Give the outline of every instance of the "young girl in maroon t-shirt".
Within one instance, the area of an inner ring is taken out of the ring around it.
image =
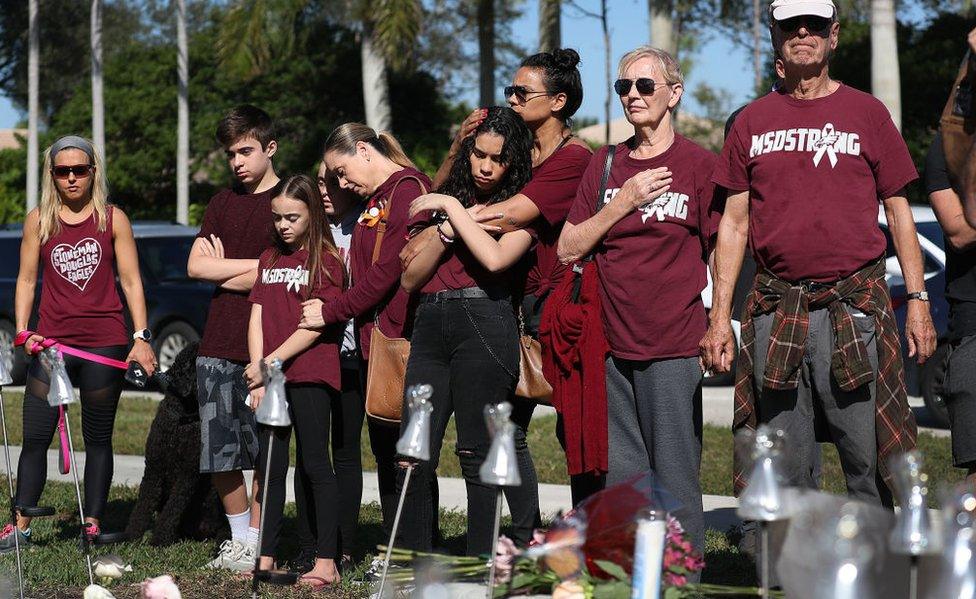
[[[39,265],[45,273],[35,334],[30,335],[23,347],[31,357],[45,338],[116,360],[137,361],[152,375],[157,361],[148,341],[147,314],[133,232],[125,213],[107,202],[107,183],[99,156],[89,141],[74,135],[60,138],[46,151],[40,205],[26,215],[15,298],[16,330],[25,332],[30,325]],[[84,480],[87,534],[97,536],[113,473],[112,432],[125,371],[65,354],[65,364],[71,380],[80,390],[82,422],[86,454]],[[36,507],[47,478],[47,454],[60,413],[46,402],[50,379],[36,358],[29,365],[23,408],[24,442],[18,465],[16,506]],[[128,333],[116,284],[117,275],[135,328],[135,336]],[[29,539],[31,518],[18,515],[17,525],[21,546]],[[9,525],[0,532],[0,552],[13,549],[13,527]]]
[[[424,195],[410,203],[412,218],[432,210],[445,216],[446,221],[429,225],[437,229],[439,241],[428,245],[407,264],[401,281],[405,289],[421,291],[404,385],[432,384],[431,461],[418,464],[415,476],[421,479],[408,492],[403,528],[404,543],[412,549],[428,550],[433,524],[425,507],[433,502],[427,481],[436,476],[439,451],[451,414],[455,415],[457,450],[468,493],[467,554],[478,555],[491,551],[496,491],[480,483],[478,472],[491,442],[483,416],[485,405],[512,400],[519,375],[518,325],[511,297],[520,290],[521,279],[511,270],[532,247],[534,236],[527,230],[512,231],[493,238],[469,211],[494,211],[493,204],[508,198],[531,177],[531,133],[523,121],[511,108],[489,107],[485,118],[464,142],[445,183],[433,194]],[[538,494],[534,465],[525,441],[524,427],[515,431],[520,471],[529,473],[519,487],[507,487],[504,492],[512,509],[516,540],[527,545],[534,526],[538,526]]]
[[[259,364],[277,359],[283,361],[289,412],[296,433],[298,452],[297,463],[309,480],[316,525],[316,558],[314,568],[301,578],[315,588],[338,582],[339,576],[335,562],[338,549],[338,488],[330,457],[330,419],[337,416],[341,386],[339,348],[343,326],[331,326],[320,332],[297,328],[302,314],[302,302],[314,297],[329,300],[341,295],[345,281],[342,262],[328,226],[320,192],[311,178],[301,175],[288,179],[272,202],[276,244],[260,255],[257,278],[250,294],[252,308],[248,331],[249,364],[244,374],[251,386],[251,408],[256,410],[264,395]],[[259,464],[265,464],[271,435],[276,436],[270,472],[266,473],[268,504],[265,509],[261,569],[272,569],[279,535],[285,496],[285,482],[289,461],[290,427],[269,427],[259,424],[260,450]]]

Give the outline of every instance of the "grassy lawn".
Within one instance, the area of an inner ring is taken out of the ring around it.
[[[87,572],[77,544],[78,524],[73,486],[67,484],[48,482],[41,503],[57,508],[58,516],[35,520],[32,529],[33,546],[23,555],[28,597],[57,599],[78,598],[87,582]],[[249,582],[226,572],[207,571],[199,568],[215,554],[217,542],[187,542],[165,547],[156,547],[137,541],[96,549],[95,554],[113,552],[133,566],[133,570],[111,586],[112,592],[120,598],[138,598],[138,582],[147,577],[167,573],[174,576],[185,597],[241,597],[249,595]],[[752,562],[730,545],[724,534],[710,530],[707,538],[705,582],[755,585]],[[353,582],[372,559],[376,545],[385,542],[381,529],[378,504],[363,505],[360,520],[360,539],[353,553],[359,561],[358,570],[327,595],[339,598],[366,596],[365,588]],[[113,486],[105,516],[106,526],[111,529],[121,528],[136,500],[138,490]],[[463,552],[465,523],[463,513],[442,511],[440,519],[445,549],[454,552]],[[282,555],[291,556],[297,551],[294,529],[294,504],[288,504],[282,536]],[[311,591],[300,589],[264,587],[263,597],[299,598],[316,596]],[[0,556],[0,568],[13,570],[15,564],[13,555]],[[6,480],[0,480],[0,486],[6,486]]]
[[[49,482],[40,503],[57,508],[58,516],[34,521],[33,544],[24,561],[31,597],[59,598],[78,597],[88,580],[83,560],[77,548],[77,520],[73,486]],[[202,571],[199,566],[209,560],[216,551],[215,542],[187,542],[159,549],[137,541],[97,550],[117,553],[135,568],[112,588],[117,597],[138,597],[138,580],[164,573],[173,574],[186,597],[240,597],[249,594],[249,583],[227,573]],[[708,530],[706,542],[706,568],[702,581],[735,585],[755,585],[754,568],[750,559],[739,552],[724,531]],[[705,427],[702,478],[704,493],[731,495],[732,438],[727,428]],[[123,399],[116,424],[115,445],[117,454],[143,454],[145,437],[158,404],[150,399]],[[566,483],[565,462],[554,435],[555,417],[543,417],[532,422],[529,438],[541,483]],[[918,445],[926,454],[928,471],[934,484],[961,480],[963,473],[951,467],[949,440],[922,434]],[[377,504],[363,506],[360,535],[353,553],[363,569],[369,563],[377,545],[384,542]],[[137,489],[113,487],[105,516],[106,530],[123,529],[137,496]],[[465,523],[463,513],[442,512],[441,521],[446,551],[463,552]],[[845,488],[836,453],[832,447],[825,447],[824,477],[826,490],[839,493]],[[4,401],[11,443],[21,443],[21,396],[9,393]],[[440,475],[460,477],[458,461],[453,452],[454,430],[450,426],[441,456]],[[294,504],[288,504],[282,538],[282,555],[287,558],[295,553]],[[327,594],[334,597],[362,597],[366,591],[353,583],[356,573]],[[310,590],[267,588],[262,597],[312,597]],[[374,467],[365,430],[363,436],[364,467],[368,470]],[[75,442],[83,447],[76,408],[72,413]],[[0,556],[0,568],[14,568],[13,556]],[[0,488],[5,488],[6,480],[0,477]]]
[[[730,431],[723,427],[705,426],[701,476],[703,493],[718,495],[731,495],[732,439]],[[115,426],[114,449],[117,454],[143,455],[145,439],[159,402],[148,399],[136,399],[124,398],[121,402]],[[564,455],[555,438],[555,416],[533,419],[529,432],[529,440],[540,483],[568,484]],[[964,471],[952,467],[950,440],[923,433],[919,438],[918,446],[925,454],[927,471],[935,489],[942,483],[954,483],[964,479]],[[823,446],[824,489],[834,493],[842,493],[845,489],[842,472],[835,448],[829,444]],[[21,443],[22,401],[20,394],[8,393],[3,397],[7,418],[8,433],[13,444]],[[448,428],[442,447],[439,470],[440,476],[461,477],[460,468],[454,449],[456,439],[455,430],[452,424]],[[74,442],[79,451],[83,446],[78,406],[73,406],[70,415]],[[362,433],[363,465],[365,470],[375,470],[375,463],[369,448],[368,434],[365,426]],[[930,507],[936,507],[938,493],[929,493]],[[293,440],[291,448],[293,465],[295,445]]]

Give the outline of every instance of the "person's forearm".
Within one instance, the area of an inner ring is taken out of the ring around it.
[[[258,266],[258,259],[240,259],[218,258],[210,256],[192,255],[188,261],[187,268],[187,273],[190,278],[220,284],[232,278],[246,273],[251,270],[256,270]]]
[[[425,236],[424,245],[406,266],[401,276],[401,286],[407,291],[411,293],[418,290],[431,279],[436,271],[442,257],[447,250],[446,246],[436,235],[431,240]],[[426,230],[436,230],[436,227],[430,227]]]
[[[16,330],[19,332],[27,329],[29,323],[33,305],[36,287],[36,278],[32,278],[28,280],[18,277],[16,285],[15,296],[15,312]]]
[[[608,206],[588,219],[576,225],[571,225],[567,222],[560,235],[557,245],[557,258],[563,264],[570,264],[589,254],[606,235],[613,226],[623,218],[624,214]]]
[[[319,337],[322,334],[318,331],[299,329],[293,333],[277,348],[270,353],[266,358],[267,360],[279,359],[283,362],[287,361],[308,349]]]
[[[884,205],[888,227],[908,293],[925,291],[923,260],[911,209],[906,198],[901,196],[886,199]]]
[[[946,242],[951,248],[958,252],[965,252],[976,246],[976,228],[969,225],[965,218],[960,197],[950,188],[934,191],[929,194],[929,201],[942,228]]]
[[[446,212],[458,238],[478,261],[483,266],[490,272],[500,272],[511,266],[513,256],[507,255],[499,241],[490,235],[473,220],[466,210],[458,204],[451,204]],[[515,260],[521,256],[514,256]]]
[[[247,292],[251,290],[256,280],[257,272],[255,269],[233,277],[222,282],[219,286],[223,289],[231,291],[243,292]]]
[[[147,314],[143,285],[140,277],[130,277],[128,278],[122,278],[121,283],[122,290],[128,306],[134,330],[138,331],[148,327]]]
[[[731,316],[734,290],[741,270],[748,237],[748,214],[743,219],[727,213],[721,220],[716,243],[716,248],[713,254],[713,279],[712,304],[709,314],[710,321],[721,320],[727,323]]]
[[[259,364],[263,357],[263,337],[261,305],[253,305],[249,321],[247,334],[249,359],[251,364]]]

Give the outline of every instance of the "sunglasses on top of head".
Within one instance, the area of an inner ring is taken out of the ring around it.
[[[643,95],[648,95],[653,94],[657,86],[666,86],[669,84],[656,82],[650,78],[639,78],[635,80],[622,78],[615,81],[613,87],[616,93],[620,96],[625,96],[629,94],[633,86],[636,86],[637,92]]]
[[[67,179],[72,174],[77,178],[84,178],[89,176],[94,169],[94,165],[60,165],[52,167],[51,171],[55,178],[60,179]]]
[[[787,19],[775,21],[776,26],[785,33],[794,33],[798,31],[802,25],[809,32],[815,34],[826,34],[829,30],[832,24],[832,19],[813,15],[801,15]]]
[[[532,91],[521,85],[513,85],[511,86],[506,86],[503,90],[505,99],[506,98],[514,96],[519,103],[524,103],[531,97],[529,96],[536,97],[542,95],[552,95],[552,92],[546,91]]]

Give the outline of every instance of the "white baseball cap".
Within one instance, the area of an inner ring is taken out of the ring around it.
[[[788,19],[799,16],[816,16],[826,18],[832,18],[836,13],[836,8],[832,0],[774,0],[770,5],[770,11],[773,19],[778,21]]]

